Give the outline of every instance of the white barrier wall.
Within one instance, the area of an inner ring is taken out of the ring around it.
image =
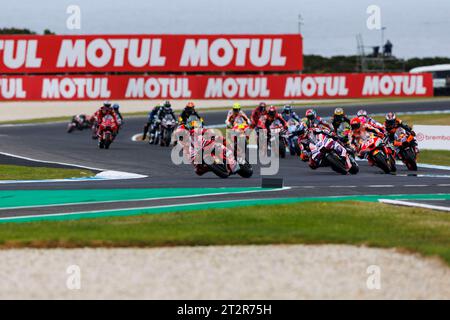
[[[450,150],[450,126],[426,125],[414,125],[414,130],[416,133],[416,138],[420,149],[443,150]]]

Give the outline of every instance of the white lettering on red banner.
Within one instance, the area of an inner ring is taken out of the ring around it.
[[[283,99],[287,100],[306,99],[355,98],[374,97],[427,97],[433,95],[432,74],[344,74],[330,75],[297,75],[235,76],[143,76],[120,75],[100,76],[6,76],[0,78],[0,100],[75,100],[108,99],[120,100],[125,99],[254,99],[260,100],[271,99]]]
[[[0,35],[0,73],[67,73],[74,72],[78,73],[89,72],[157,72],[162,71],[171,72],[228,71],[298,71],[302,69],[303,56],[302,51],[302,37],[297,34],[283,34],[281,35],[103,35],[70,36],[36,35],[16,36]]]

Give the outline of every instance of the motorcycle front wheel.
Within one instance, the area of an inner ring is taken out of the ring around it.
[[[387,174],[391,172],[391,169],[388,163],[388,161],[384,153],[380,152],[374,156],[374,161],[379,168],[385,173]]]
[[[237,172],[241,177],[246,178],[250,178],[253,174],[253,170],[252,166],[246,160],[244,164],[240,164],[240,168]]]
[[[221,178],[228,178],[229,176],[229,172],[225,164],[218,163],[214,163],[209,165],[208,166],[212,172]]]
[[[326,159],[328,163],[334,171],[343,175],[345,175],[347,174],[347,170],[345,165],[340,159],[333,151],[326,156]]]
[[[410,149],[406,149],[408,150],[404,150],[402,155],[403,161],[407,167],[409,171],[417,171],[417,166],[416,157],[414,151]]]

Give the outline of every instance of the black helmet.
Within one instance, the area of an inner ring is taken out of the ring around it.
[[[292,111],[292,106],[290,105],[286,105],[283,107],[283,111],[281,112],[288,114],[290,114],[293,110]]]
[[[168,108],[172,107],[171,106],[171,105],[170,101],[167,100],[163,102],[163,107]]]
[[[388,112],[390,113],[387,113],[385,117],[386,121],[386,125],[389,126],[393,126],[395,124],[396,120],[396,114],[392,112]]]

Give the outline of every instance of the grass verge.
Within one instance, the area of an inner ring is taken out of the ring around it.
[[[439,256],[450,265],[450,214],[425,209],[396,207],[377,203],[347,202],[338,203],[312,202],[305,204],[293,204],[199,211],[179,212],[157,215],[146,215],[112,218],[65,221],[39,222],[0,225],[0,246],[4,248],[21,247],[129,247],[145,247],[186,245],[190,246],[201,245],[291,244],[347,244],[386,248],[393,247],[420,253],[427,256]]]
[[[89,170],[83,169],[72,169],[40,167],[14,166],[16,165],[0,165],[0,180],[31,180],[54,179],[76,178],[93,176],[95,174]]]
[[[450,166],[450,151],[440,150],[421,150],[418,156],[418,162],[421,163],[439,165]]]

